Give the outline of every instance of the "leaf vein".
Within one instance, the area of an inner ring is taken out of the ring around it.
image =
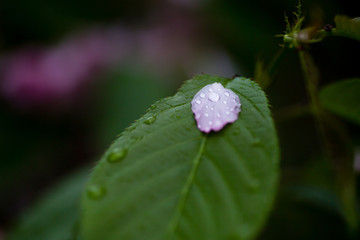
[[[176,211],[173,216],[173,217],[170,222],[167,233],[168,239],[171,239],[171,236],[175,231],[178,225],[183,211],[187,200],[189,195],[190,190],[193,184],[198,169],[200,164],[203,153],[205,149],[207,137],[204,137],[199,149],[199,151],[195,157],[193,163],[193,165],[186,182],[182,190],[181,191],[179,202],[178,202]]]

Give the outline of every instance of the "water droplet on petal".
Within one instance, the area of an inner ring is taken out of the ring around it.
[[[228,111],[226,111],[226,115],[229,115],[231,113]]]
[[[260,186],[260,184],[258,180],[254,179],[251,179],[253,180],[249,182],[248,185],[248,186],[251,191],[255,191],[259,190]]]
[[[204,114],[205,117],[209,117],[209,114],[207,113]]]
[[[209,125],[212,125],[212,121],[209,121]]]
[[[215,109],[212,107],[209,109],[212,111]]]
[[[148,117],[144,122],[145,124],[149,125],[153,123],[154,121],[155,123],[156,117],[154,116],[150,116],[152,117]]]
[[[228,102],[224,100],[223,102],[226,106],[227,103]]]
[[[212,92],[208,95],[210,96],[208,97],[210,101],[217,102],[218,101],[220,97],[219,94],[215,93],[216,92]]]
[[[87,194],[88,197],[94,199],[94,200],[98,200],[102,199],[105,195],[106,194],[106,190],[105,188],[101,186],[96,184],[91,184],[93,185],[88,186],[86,190]]]
[[[259,138],[255,138],[254,140],[253,138],[252,146],[257,147],[261,147],[262,145],[261,140]]]
[[[218,113],[217,112],[216,117],[220,118],[222,116]]]
[[[203,98],[205,97],[205,94],[204,93],[200,93],[200,97]]]
[[[213,92],[213,89],[211,88],[209,88],[209,92]]]
[[[127,149],[125,148],[116,148],[108,155],[107,160],[110,163],[114,163],[118,162],[122,160],[126,157],[127,153]]]
[[[198,104],[201,104],[201,100],[196,100],[197,105]]]
[[[228,97],[229,96],[229,92],[225,91],[224,95]]]

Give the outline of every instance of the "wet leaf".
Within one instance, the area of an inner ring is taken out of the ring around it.
[[[82,236],[84,240],[101,239],[125,239],[129,240],[142,239],[194,239],[198,240],[221,239],[253,239],[264,224],[273,202],[277,186],[279,157],[277,138],[265,95],[258,85],[249,79],[242,78],[228,79],[203,75],[199,75],[184,84],[174,96],[159,101],[152,106],[145,115],[128,128],[112,145],[95,168],[82,201],[83,214],[82,223]],[[220,132],[205,134],[198,130],[191,108],[191,100],[198,91],[205,86],[215,82],[219,82],[236,93],[239,97],[242,104],[242,110],[237,121],[224,127]],[[115,163],[107,160],[111,153],[120,149],[126,149],[126,155],[122,160]],[[102,189],[101,194],[94,197],[94,189]]]

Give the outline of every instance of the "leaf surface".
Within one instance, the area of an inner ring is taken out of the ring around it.
[[[320,91],[320,102],[322,106],[333,113],[353,122],[360,125],[360,78],[354,78],[352,79],[348,79],[336,82],[325,87]]]
[[[161,100],[154,104],[146,114],[120,135],[103,157],[94,170],[82,202],[83,211],[82,234],[84,240],[101,239],[125,239],[129,240],[142,239],[192,239],[196,240],[227,239],[252,239],[261,228],[272,205],[277,186],[279,153],[277,138],[265,94],[253,81],[243,78],[228,79],[203,75],[199,75],[184,84],[174,96]],[[197,129],[190,104],[192,98],[203,87],[217,81],[238,94],[243,107],[238,120],[216,133],[204,134]]]
[[[347,37],[356,40],[360,41],[360,18],[354,18],[352,19],[346,16],[340,15],[336,15],[335,18],[336,29],[332,30],[334,31],[335,35]]]

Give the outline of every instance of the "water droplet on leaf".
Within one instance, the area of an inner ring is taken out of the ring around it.
[[[114,163],[118,162],[122,160],[126,157],[127,153],[127,149],[125,148],[116,148],[108,155],[107,160],[110,163]]]
[[[239,129],[235,129],[233,132],[234,136],[235,134],[236,136],[240,134],[240,130]]]
[[[262,145],[260,139],[259,138],[255,138],[252,143],[252,146],[257,147],[261,146]]]
[[[260,184],[258,180],[253,179],[248,185],[249,189],[252,191],[256,191],[260,189]]]
[[[103,198],[105,196],[106,192],[105,188],[96,184],[91,184],[93,185],[88,186],[86,190],[87,192],[88,197],[93,199],[95,200],[99,200]]]
[[[148,118],[143,122],[148,125],[149,125],[153,123],[154,121],[155,123],[156,117],[154,116],[152,116]]]

